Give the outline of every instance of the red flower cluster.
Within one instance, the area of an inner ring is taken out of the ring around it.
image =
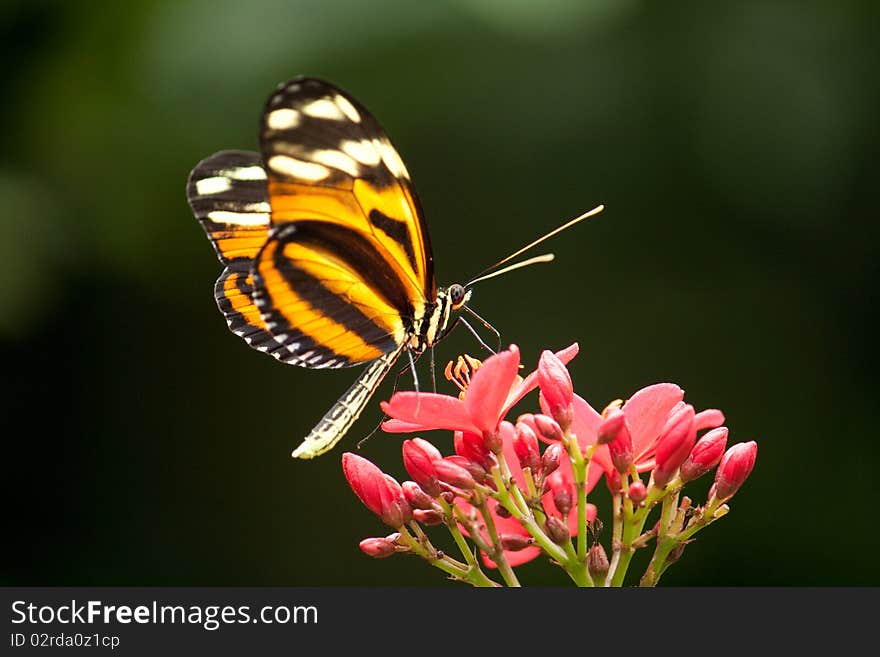
[[[663,383],[640,389],[625,402],[610,403],[601,414],[575,392],[566,365],[578,352],[577,344],[557,352],[544,351],[536,371],[523,378],[519,376],[520,358],[516,345],[489,358],[462,382],[463,398],[433,393],[398,392],[381,407],[389,418],[382,426],[387,433],[411,433],[442,429],[454,432],[454,454],[445,457],[431,442],[417,438],[403,442],[403,463],[412,480],[401,485],[368,461],[351,453],[343,454],[343,469],[349,484],[365,505],[400,533],[383,538],[367,539],[360,546],[370,556],[382,557],[414,547],[404,527],[412,521],[425,526],[443,524],[468,536],[482,551],[485,564],[495,566],[499,558],[512,568],[560,545],[570,547],[569,539],[586,531],[596,518],[596,508],[584,501],[603,473],[612,492],[630,500],[635,507],[656,501],[720,464],[710,498],[718,507],[735,493],[754,466],[757,446],[754,442],[735,445],[725,452],[728,433],[721,410],[697,411],[683,400],[684,392],[675,384]],[[504,419],[512,407],[535,388],[539,388],[541,413],[520,415],[515,424]],[[587,561],[608,566],[601,545],[594,544]],[[647,483],[638,475],[650,471]]]

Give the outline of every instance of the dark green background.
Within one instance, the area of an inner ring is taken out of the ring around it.
[[[380,416],[374,404],[339,451],[313,462],[294,462],[287,453],[354,378],[356,371],[310,371],[278,364],[229,334],[211,296],[220,265],[184,201],[186,175],[198,160],[221,148],[255,148],[258,113],[277,82],[304,73],[328,78],[358,97],[385,125],[409,165],[426,210],[441,284],[464,279],[535,236],[601,202],[606,213],[550,243],[557,262],[480,285],[472,304],[534,363],[541,349],[579,342],[583,351],[571,367],[577,390],[597,407],[657,380],[678,382],[696,406],[723,408],[733,441],[758,440],[758,465],[725,519],[705,532],[663,580],[668,584],[880,584],[873,467],[877,459],[877,173],[880,107],[876,2],[691,2],[468,0],[433,3],[205,0],[175,2],[85,3],[25,1],[3,3],[0,18],[3,93],[0,114],[0,348],[5,498],[3,584],[266,584],[291,585],[442,584],[442,574],[412,558],[371,561],[357,551],[358,539],[387,532],[354,498],[341,475],[338,455],[371,429]],[[361,452],[402,479],[398,436],[378,435]],[[479,349],[464,331],[439,347],[439,361]],[[526,583],[564,583],[564,577],[546,564],[522,568]],[[434,436],[448,450],[449,435]]]

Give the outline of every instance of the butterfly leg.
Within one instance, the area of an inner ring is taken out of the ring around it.
[[[497,352],[494,350],[485,343],[481,337],[473,327],[472,325],[462,318],[458,318],[461,322],[474,336],[480,345],[485,349],[493,355]]]
[[[497,340],[497,351],[501,351],[502,347],[501,337],[499,331],[477,313],[466,305],[462,308],[479,321],[482,325],[493,333]]]

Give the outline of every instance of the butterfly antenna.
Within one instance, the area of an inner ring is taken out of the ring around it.
[[[468,287],[476,282],[522,267],[541,262],[550,262],[553,258],[553,254],[547,254],[521,262],[499,271],[493,272],[497,268],[550,238],[582,221],[598,214],[604,210],[604,205],[599,205],[549,232],[485,269],[463,286]]]

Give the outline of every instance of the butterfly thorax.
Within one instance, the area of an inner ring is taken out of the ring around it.
[[[436,345],[447,333],[450,327],[450,320],[452,313],[458,310],[470,299],[471,291],[467,291],[459,284],[454,284],[446,288],[438,288],[435,302],[426,303],[422,313],[413,319],[412,328],[407,344],[409,348],[417,354],[421,353],[427,348]]]

